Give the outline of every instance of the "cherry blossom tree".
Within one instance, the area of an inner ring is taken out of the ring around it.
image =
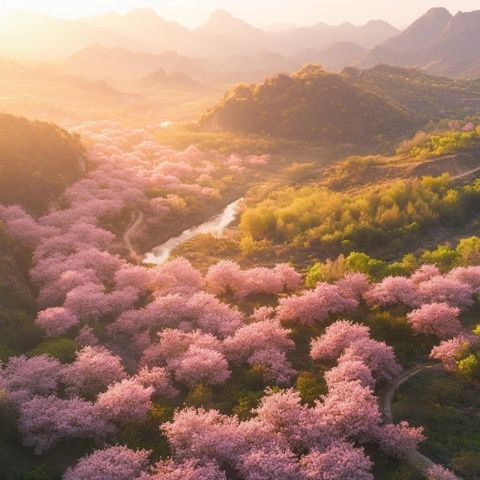
[[[325,373],[325,379],[327,386],[330,390],[334,389],[336,384],[343,382],[350,382],[359,381],[362,386],[373,389],[375,386],[375,380],[369,367],[361,360],[344,360],[335,367]]]
[[[235,418],[220,414],[217,410],[210,410],[188,408],[175,411],[173,420],[162,425],[163,430],[172,448],[175,457],[181,460],[192,459],[204,461],[216,461],[221,467],[225,465],[235,465],[238,455],[242,450],[244,443],[238,429],[238,422]]]
[[[420,267],[412,274],[410,278],[415,284],[419,284],[432,279],[433,278],[442,274],[436,265],[426,264]]]
[[[373,480],[374,478],[370,471],[373,464],[366,455],[363,449],[357,448],[348,443],[343,442],[339,442],[323,452],[315,450],[304,456],[300,462],[302,472],[307,480],[328,480],[332,479],[339,480]]]
[[[23,437],[24,444],[34,448],[36,454],[41,454],[47,451],[60,441],[72,438],[105,439],[112,435],[115,431],[94,404],[77,398],[69,399],[62,399],[53,396],[41,397],[37,396],[21,404],[19,411],[19,429]]]
[[[427,470],[426,475],[427,480],[457,480],[458,478],[453,472],[444,467],[437,464],[432,466]]]
[[[132,423],[140,421],[145,417],[152,406],[151,397],[154,391],[153,387],[145,387],[131,379],[126,379],[113,384],[104,392],[99,395],[95,405],[98,411],[102,413],[107,420],[119,424]]]
[[[413,452],[417,449],[419,443],[425,440],[425,437],[423,433],[423,428],[418,428],[412,427],[406,422],[402,422],[398,424],[387,424],[377,429],[377,440],[381,449],[390,455],[402,458]]]
[[[0,372],[0,386],[6,393],[9,400],[16,404],[20,404],[29,400],[38,395],[45,396],[55,393],[58,387],[62,374],[63,368],[59,361],[46,355],[36,356],[29,358],[23,355],[16,357],[11,357],[5,366]]]
[[[420,284],[418,290],[423,303],[446,303],[452,306],[462,309],[468,308],[474,303],[473,294],[473,288],[469,285],[447,277],[441,276],[436,276],[429,280]]]
[[[230,377],[230,372],[228,368],[228,364],[223,354],[217,351],[200,347],[193,345],[187,351],[175,369],[175,376],[178,381],[184,382],[191,387],[201,383],[215,385],[223,383]]]
[[[176,463],[170,459],[156,464],[151,474],[142,474],[139,478],[139,480],[227,480],[225,473],[221,471],[217,464],[211,461],[207,461],[187,460],[181,463]]]
[[[448,339],[460,334],[463,328],[458,318],[460,311],[458,308],[452,307],[445,303],[434,303],[432,304],[426,304],[408,314],[407,318],[412,327],[415,332],[425,334],[433,334],[442,339]]]
[[[368,278],[365,274],[359,273],[349,273],[335,283],[338,288],[343,295],[358,301],[362,300],[363,297],[370,288],[370,284]]]
[[[456,371],[457,367],[457,360],[459,360],[461,356],[467,353],[474,341],[471,337],[464,335],[460,335],[453,338],[442,342],[433,348],[430,354],[430,358],[441,361],[445,369],[452,371]]]
[[[300,295],[280,299],[277,311],[279,320],[284,321],[294,321],[304,325],[311,325],[317,322],[323,322],[332,314],[347,312],[355,309],[358,305],[358,301],[345,297],[337,286],[332,285],[325,283],[321,283],[313,290],[307,291]]]
[[[127,376],[122,364],[120,357],[113,354],[103,347],[99,346],[87,346],[75,354],[77,359],[71,364],[64,368],[63,375],[63,381],[67,386],[67,391],[71,394],[92,397],[105,390],[107,386],[115,382],[122,380]]]
[[[401,373],[402,367],[397,363],[393,349],[384,342],[380,342],[369,338],[364,338],[355,341],[350,344],[339,359],[339,363],[346,361],[358,360],[364,362],[371,370],[374,377],[380,381],[388,381],[393,379]]]
[[[278,320],[268,320],[260,321],[246,325],[240,328],[231,336],[225,339],[224,344],[225,351],[228,358],[237,361],[242,360],[246,360],[258,351],[265,350],[275,350],[284,352],[294,347],[293,341],[289,338],[290,330],[284,328]]]
[[[145,471],[148,466],[148,459],[151,452],[144,450],[135,451],[123,446],[114,446],[101,450],[97,450],[87,456],[81,458],[77,464],[67,470],[62,478],[65,480],[132,480],[137,478]]]
[[[420,298],[417,290],[417,286],[412,279],[400,276],[396,277],[390,276],[377,283],[374,287],[364,294],[365,299],[369,305],[378,305],[384,307],[392,306],[402,304],[412,307],[418,306],[420,303]]]
[[[370,332],[369,328],[363,325],[357,324],[347,320],[339,320],[328,327],[322,336],[311,340],[311,348],[310,355],[313,360],[336,360],[352,342],[365,338],[369,338]]]
[[[241,473],[242,478],[246,480],[275,480],[279,479],[286,480],[300,480],[300,473],[296,458],[293,452],[289,450],[283,450],[277,449],[273,450],[259,449],[254,449],[241,456],[239,469]]]
[[[289,385],[296,373],[287,359],[285,352],[275,349],[266,349],[255,352],[248,360],[249,365],[258,365],[264,368],[264,372],[263,376],[265,381],[269,383],[274,382],[281,385]]]
[[[170,376],[164,367],[154,367],[150,369],[146,367],[144,367],[133,377],[136,382],[145,387],[152,387],[154,390],[154,395],[160,397],[171,399],[175,398],[179,393],[177,389],[172,385]]]

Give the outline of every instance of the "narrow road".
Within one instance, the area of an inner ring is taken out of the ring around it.
[[[386,423],[393,423],[392,406],[393,399],[399,388],[411,378],[416,375],[426,370],[441,370],[442,366],[435,364],[423,364],[412,368],[406,371],[393,381],[385,392],[381,401],[381,409]],[[406,461],[415,468],[424,473],[431,467],[435,465],[436,463],[421,453],[417,449],[406,456]],[[460,477],[456,476],[456,480],[462,480]]]
[[[144,217],[142,212],[136,209],[131,216],[135,219],[129,228],[125,232],[123,236],[123,241],[125,246],[129,253],[131,259],[136,262],[141,262],[142,260],[141,256],[136,252],[132,244],[131,239],[139,228],[143,222]]]
[[[473,169],[458,175],[452,177],[452,180],[457,180],[468,176],[480,171],[480,167],[476,167],[478,168]]]

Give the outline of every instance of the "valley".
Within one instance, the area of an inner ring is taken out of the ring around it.
[[[480,11],[451,13],[445,8],[433,8],[402,30],[383,20],[334,24],[256,26],[220,8],[194,28],[162,17],[152,8],[103,13],[62,17],[20,10],[0,14],[0,350],[0,479],[13,480],[477,480],[480,476],[480,129]]]

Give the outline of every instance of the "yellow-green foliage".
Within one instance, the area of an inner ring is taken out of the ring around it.
[[[278,243],[285,242],[295,245],[303,245],[311,243],[343,247],[346,252],[358,247],[367,248],[373,245],[377,246],[394,238],[398,239],[440,219],[457,219],[463,216],[465,205],[465,194],[463,190],[455,190],[448,175],[435,178],[427,176],[421,180],[396,181],[385,188],[356,195],[334,192],[327,189],[310,186],[299,188],[285,188],[274,193],[254,207],[247,209],[242,216],[240,226],[243,235],[252,237],[256,241],[267,239]],[[477,198],[480,190],[476,189],[473,198]]]
[[[268,135],[246,134],[227,132],[213,132],[201,131],[190,125],[183,125],[163,129],[157,132],[157,138],[160,142],[177,149],[185,149],[191,145],[195,145],[200,149],[204,151],[214,150],[224,154],[238,153],[243,155],[272,153],[281,149],[288,142],[277,139],[274,139]]]
[[[403,142],[400,146],[397,152],[401,154],[406,154],[417,160],[423,160],[456,153],[462,151],[480,148],[480,126],[473,130],[468,132],[460,131],[449,131],[431,134],[427,134],[424,132],[419,132],[413,139]]]

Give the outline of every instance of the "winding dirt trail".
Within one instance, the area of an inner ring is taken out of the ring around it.
[[[134,220],[130,227],[126,230],[123,236],[123,241],[125,246],[129,253],[130,258],[137,263],[141,263],[142,258],[136,251],[132,244],[131,239],[135,234],[142,224],[144,218],[143,211],[135,210],[132,215]]]
[[[480,171],[480,167],[476,167],[478,168],[473,169],[458,175],[452,177],[452,180],[457,180],[468,176]]]
[[[412,368],[406,371],[393,381],[383,395],[381,402],[381,409],[386,423],[393,423],[392,406],[393,399],[399,388],[411,378],[416,375],[426,370],[441,370],[442,366],[435,364],[423,364]],[[417,449],[406,456],[406,460],[410,465],[424,473],[431,467],[437,463],[435,462],[421,453]],[[456,480],[462,480],[461,477],[455,476]]]

